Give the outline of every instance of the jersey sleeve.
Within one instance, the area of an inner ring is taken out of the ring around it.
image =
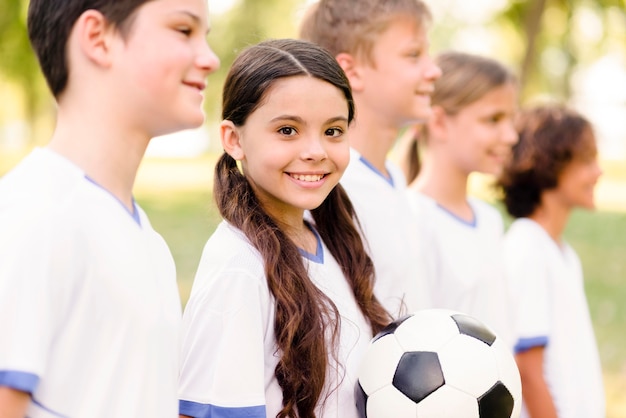
[[[58,235],[57,224],[46,218],[36,223],[31,216],[17,216],[5,210],[0,216],[0,229],[2,236],[0,240],[0,318],[0,334],[2,338],[0,345],[0,385],[31,393],[35,391],[45,369],[55,333],[59,325],[63,307],[67,299],[67,273],[64,268],[64,258],[66,253],[62,237]]]
[[[518,353],[539,346],[545,346],[548,342],[548,336],[550,332],[549,303],[549,271],[539,252],[541,247],[530,245],[526,243],[515,242],[516,238],[507,237],[505,241],[505,271],[510,287],[514,309],[514,336],[515,342],[514,351]]]
[[[266,285],[264,281],[245,270],[228,269],[194,287],[183,316],[183,331],[179,393],[180,414],[195,417],[265,417],[265,356],[264,337],[268,322]],[[198,271],[199,276],[205,274],[201,265]]]

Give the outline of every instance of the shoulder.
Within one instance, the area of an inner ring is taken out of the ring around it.
[[[473,197],[469,197],[468,200],[475,211],[481,216],[485,217],[485,218],[502,220],[502,216],[496,207],[490,203],[478,198]]]
[[[474,211],[477,219],[477,224],[483,227],[489,227],[497,229],[501,235],[504,230],[504,222],[501,214],[495,206],[481,199],[470,197],[468,199]]]
[[[260,279],[265,277],[264,268],[264,263],[261,255],[257,249],[252,245],[242,231],[225,221],[222,221],[208,240],[203,250],[195,281],[207,280],[222,275],[239,276]]]
[[[537,223],[530,219],[526,218],[516,218],[511,224],[506,234],[507,241],[523,241],[530,240],[537,241],[542,240],[543,235],[545,234]]]
[[[416,190],[415,190],[409,188],[405,190],[406,198],[409,206],[413,213],[419,217],[428,216],[429,213],[433,213],[437,211],[438,204],[435,200],[428,196]]]
[[[62,157],[46,149],[36,149],[0,180],[0,212],[15,210],[20,211],[31,206],[41,208],[48,212],[58,206],[65,204],[73,197],[77,186],[84,176],[83,172]]]
[[[252,309],[256,304],[261,303],[269,304],[270,294],[265,273],[264,265],[261,255],[249,242],[241,231],[226,222],[222,221],[206,243],[195,275],[189,300],[185,312],[192,312],[198,310],[223,315],[244,309]]]
[[[42,237],[46,235],[60,239],[65,239],[77,223],[76,217],[80,212],[75,203],[78,190],[83,179],[82,172],[63,158],[45,149],[36,149],[12,170],[3,177],[0,184],[0,243],[12,242],[16,246],[18,242],[25,242],[34,237]],[[41,238],[33,240],[33,244],[45,241]]]
[[[537,223],[527,218],[519,218],[512,223],[505,235],[504,244],[505,255],[508,260],[517,260],[521,263],[530,263],[535,265],[549,253],[546,241],[546,234]]]
[[[388,171],[391,176],[394,186],[397,190],[404,191],[407,186],[406,182],[406,178],[404,174],[400,168],[391,161],[387,159],[386,166]]]

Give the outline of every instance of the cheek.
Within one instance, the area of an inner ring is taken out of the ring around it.
[[[329,154],[332,153],[332,158],[337,170],[343,173],[347,167],[349,163],[350,159],[350,155],[349,146],[348,142],[339,144],[335,144],[331,150],[330,150]]]
[[[168,80],[173,79],[183,79],[186,70],[192,61],[192,57],[189,51],[177,45],[171,45],[171,41],[169,45],[160,45],[160,48],[156,48],[154,44],[145,47],[143,51],[137,53],[141,62],[137,67],[139,68],[137,75],[139,83],[152,83],[154,88],[159,88],[158,84],[162,84]]]

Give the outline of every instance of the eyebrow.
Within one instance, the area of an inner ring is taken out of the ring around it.
[[[174,14],[182,14],[187,16],[191,18],[194,22],[195,23],[199,25],[202,24],[202,19],[197,15],[196,14],[186,10],[178,10],[171,13]],[[207,27],[206,34],[210,33],[211,28],[211,24],[207,21]]]
[[[298,116],[294,115],[282,115],[274,118],[269,122],[275,122],[285,120],[290,120],[302,124],[306,124],[305,120]],[[324,123],[326,124],[338,122],[342,121],[348,123],[348,118],[344,116],[337,116],[327,119]]]

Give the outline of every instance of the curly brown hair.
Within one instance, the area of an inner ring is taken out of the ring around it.
[[[564,169],[574,158],[583,157],[589,153],[595,153],[593,130],[588,120],[578,113],[561,105],[541,105],[521,111],[517,124],[519,142],[512,148],[512,155],[497,182],[497,186],[502,192],[504,203],[509,214],[516,218],[529,216],[534,212],[541,202],[542,191],[557,188],[559,177]]]
[[[220,213],[227,221],[241,230],[263,258],[268,286],[275,299],[275,321],[274,326],[280,357],[275,373],[283,393],[283,407],[278,417],[315,417],[314,411],[324,388],[329,356],[334,356],[339,330],[339,315],[335,304],[310,279],[297,246],[264,209],[252,187],[231,156],[225,152],[218,161],[215,172],[214,193]],[[354,118],[354,107],[349,83],[335,59],[322,48],[309,42],[293,40],[274,40],[261,43],[242,52],[233,64],[225,82],[223,97],[223,118],[241,127],[248,117],[264,100],[266,91],[280,78],[301,75],[314,77],[333,84],[343,92],[349,107],[349,122]],[[373,291],[374,268],[361,240],[353,207],[342,187],[338,184],[319,207],[311,211],[318,233],[341,268],[350,284],[359,307],[370,324],[372,333],[376,333],[390,322],[391,318],[376,298]],[[326,335],[331,336],[329,345]]]

